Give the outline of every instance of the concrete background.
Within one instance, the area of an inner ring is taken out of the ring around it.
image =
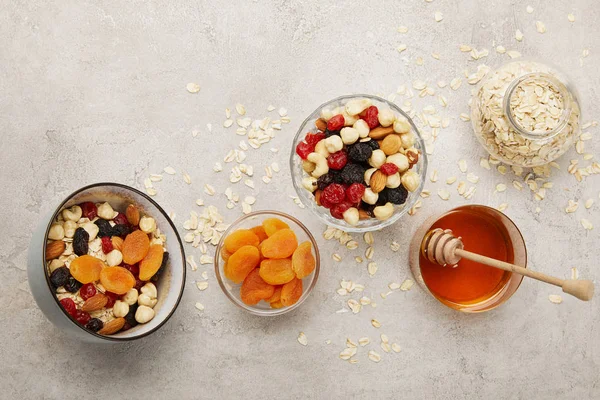
[[[235,308],[220,291],[209,264],[190,274],[184,298],[170,323],[146,340],[115,347],[96,347],[68,340],[44,318],[30,295],[26,278],[26,252],[32,230],[52,207],[75,188],[95,181],[115,181],[143,188],[143,179],[168,165],[191,174],[193,185],[185,185],[179,172],[157,184],[157,201],[177,215],[175,222],[180,227],[199,196],[218,207],[229,223],[241,214],[240,208],[226,210],[223,192],[229,184],[228,173],[214,174],[211,167],[242,139],[222,126],[225,108],[244,103],[250,116],[262,119],[269,104],[286,107],[292,120],[265,149],[248,152],[248,163],[255,165],[255,191],[238,183],[236,193],[257,195],[256,209],[276,208],[299,217],[318,235],[326,228],[288,197],[293,193],[287,166],[289,144],[302,119],[320,103],[341,94],[362,92],[387,95],[416,79],[448,81],[483,62],[495,68],[509,59],[492,51],[497,43],[520,51],[525,57],[553,62],[568,72],[580,93],[584,122],[599,118],[600,7],[595,0],[467,1],[251,1],[215,2],[105,1],[97,2],[0,0],[0,141],[1,151],[0,269],[0,399],[216,398],[297,399],[363,398],[528,399],[600,399],[600,311],[598,299],[586,304],[565,296],[563,304],[551,304],[547,296],[560,290],[528,279],[512,299],[499,309],[482,315],[464,315],[441,306],[418,287],[380,299],[388,284],[410,277],[406,254],[411,234],[426,217],[467,202],[456,194],[455,183],[448,203],[434,195],[450,174],[460,176],[456,162],[463,157],[481,180],[471,202],[492,205],[508,202],[506,213],[520,225],[529,246],[530,268],[568,278],[571,266],[598,284],[599,180],[596,175],[579,184],[566,171],[569,159],[580,158],[572,150],[560,160],[545,201],[536,202],[529,191],[516,192],[510,184],[515,177],[479,168],[479,159],[486,154],[457,115],[466,111],[471,87],[464,82],[459,91],[437,90],[449,99],[449,107],[439,113],[453,118],[450,127],[442,132],[431,165],[440,170],[440,181],[425,185],[433,193],[418,214],[374,235],[378,273],[370,279],[365,268],[351,259],[365,250],[364,243],[352,253],[318,237],[325,254],[337,251],[351,262],[337,263],[324,256],[321,276],[312,297],[295,313],[274,319],[257,318]],[[334,293],[343,277],[361,283],[378,305],[356,315],[335,313],[348,300]],[[358,350],[356,366],[338,359],[347,337],[357,340],[368,335],[373,344]],[[488,57],[477,62],[457,49],[461,43],[491,50]],[[268,186],[260,182],[264,165],[277,160],[283,169]],[[402,346],[401,354],[385,354],[379,347],[380,332]],[[197,290],[193,282],[207,269],[211,286],[204,293]],[[568,215],[564,212],[568,199],[581,201],[578,212]],[[212,183],[221,195],[210,198],[202,192],[203,183]],[[415,108],[430,104],[440,109],[436,98],[414,99]],[[585,152],[599,151],[596,126]],[[188,81],[201,84],[201,92],[193,96],[185,90]],[[367,358],[369,348],[383,355],[378,365]],[[586,232],[578,222],[585,217],[597,226]],[[536,33],[534,20],[544,21],[548,33]],[[296,339],[301,330],[308,336],[308,347],[301,346]],[[393,239],[403,246],[397,254],[388,249]],[[505,193],[493,193],[498,182],[510,186]],[[581,204],[589,197],[597,201],[589,211]],[[373,316],[383,323],[379,331],[369,324]],[[517,27],[526,35],[520,44],[514,38]],[[443,11],[444,21],[435,23],[434,12]],[[401,24],[410,27],[407,35],[395,31]],[[401,55],[395,49],[402,42],[409,46]],[[203,313],[193,308],[196,301],[206,305]],[[583,48],[591,51],[579,66]],[[188,254],[199,256],[199,250],[187,247]],[[417,56],[423,56],[424,66],[414,64]],[[573,24],[566,19],[571,11],[577,18]],[[439,52],[441,60],[432,59],[430,52]],[[527,3],[534,7],[533,15],[526,12]]]

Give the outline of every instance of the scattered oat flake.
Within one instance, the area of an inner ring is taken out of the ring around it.
[[[156,189],[151,187],[146,189],[147,194],[151,196],[155,196],[157,193]]]
[[[437,11],[436,13],[435,11],[434,17],[436,22],[439,22],[443,20],[443,14],[441,12]]]
[[[170,175],[174,175],[176,174],[176,170],[172,167],[168,166],[163,169],[164,172]]]
[[[246,114],[246,110],[244,106],[243,105],[238,103],[235,107],[236,108],[236,112],[240,115],[242,115],[242,116]]]
[[[438,192],[438,196],[443,200],[447,200],[450,198],[450,194],[447,190],[443,189],[439,189]]]
[[[361,347],[363,347],[369,344],[370,343],[370,339],[367,337],[362,337],[360,338],[359,338],[358,342]]]
[[[582,226],[587,230],[592,230],[593,228],[593,227],[592,223],[588,220],[584,218],[583,217],[580,221]]]
[[[411,289],[414,284],[414,281],[410,279],[405,279],[402,283],[399,288],[402,291],[407,291]]]
[[[546,28],[545,24],[541,21],[539,21],[539,20],[535,22],[536,28],[536,30],[540,33],[544,33],[546,32]]]
[[[402,33],[407,33],[408,31],[408,27],[404,26],[401,26],[397,28],[397,32]]]
[[[569,22],[575,22],[575,15],[571,13],[570,12],[567,16]]]
[[[209,284],[207,281],[197,281],[196,284],[197,288],[202,291],[206,290],[208,288]]]
[[[191,179],[190,175],[185,172],[183,172],[183,179],[185,183],[190,184],[191,184]]]
[[[562,303],[562,297],[559,295],[549,295],[548,297],[550,302],[555,303],[553,304],[558,304]]]
[[[209,184],[205,184],[204,187],[204,192],[209,195],[211,196],[215,194],[215,190],[213,186]]]
[[[532,6],[528,5],[526,8],[527,13],[531,14],[531,12],[532,14],[534,10]]]
[[[196,83],[188,83],[186,86],[187,91],[190,93],[198,93],[200,90],[200,86]]]
[[[490,170],[491,168],[489,162],[487,158],[481,158],[480,161],[480,166],[485,169]]]
[[[372,326],[376,328],[380,328],[381,327],[381,323],[377,320],[376,319],[372,319],[371,322]]]
[[[224,121],[223,126],[223,127],[228,128],[232,126],[233,125],[233,121],[232,119],[228,119]]]
[[[297,339],[300,344],[307,347],[308,341],[307,337],[304,332],[300,332]]]
[[[454,90],[456,90],[460,87],[462,83],[462,79],[460,78],[453,78],[450,83],[450,87]]]
[[[401,351],[401,347],[396,343],[393,343],[391,346],[392,350],[396,353],[399,353]]]
[[[501,184],[496,185],[496,191],[499,192],[504,192],[506,189],[507,188],[506,185],[501,183]]]
[[[392,243],[390,245],[390,249],[394,252],[395,252],[399,251],[400,247],[400,244],[398,242],[394,241],[392,241]]]
[[[372,361],[377,363],[381,361],[381,355],[376,352],[372,350],[370,350],[368,354],[369,359]]]
[[[586,209],[590,209],[592,206],[594,202],[595,201],[591,198],[589,198],[585,203],[585,207]]]
[[[571,270],[571,279],[573,279],[575,280],[579,278],[578,269],[576,267],[572,267]]]
[[[522,41],[524,37],[522,32],[518,29],[517,28],[515,35],[515,39],[520,42],[521,41]]]
[[[404,52],[407,49],[407,45],[405,44],[401,44],[397,47],[397,51],[400,53]]]
[[[337,262],[339,262],[343,259],[342,258],[338,253],[334,253],[332,256],[332,259]]]
[[[200,311],[204,311],[205,308],[203,304],[198,302],[195,303],[195,308],[196,308]]]
[[[437,169],[434,169],[430,175],[430,181],[434,183],[437,182],[438,174],[438,173]]]
[[[446,183],[446,184],[451,185],[456,182],[457,179],[456,176],[454,176],[447,178]]]
[[[462,159],[460,161],[459,159],[458,165],[461,172],[466,173],[467,171],[467,164],[466,160]]]
[[[472,51],[472,47],[468,45],[462,44],[459,47],[460,51],[463,52],[470,52]]]
[[[506,53],[506,50],[504,46],[498,45],[496,48],[496,52],[499,54],[503,54]]]
[[[502,212],[502,211],[507,210],[505,209],[509,206],[508,205],[507,203],[501,203],[497,208],[498,210]]]
[[[521,57],[521,53],[515,50],[510,50],[505,53],[512,59],[513,59]]]

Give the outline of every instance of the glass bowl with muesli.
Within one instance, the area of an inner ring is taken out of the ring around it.
[[[35,300],[49,320],[64,331],[82,340],[96,342],[125,341],[143,337],[159,329],[173,314],[182,296],[185,279],[185,257],[181,240],[171,220],[162,208],[147,195],[133,188],[115,183],[98,183],[81,188],[66,198],[40,226],[33,236],[29,251],[28,280]]]
[[[417,128],[409,116],[395,104],[377,96],[358,94],[338,97],[321,105],[307,117],[300,127],[294,139],[290,156],[290,167],[294,187],[302,203],[326,224],[351,232],[363,232],[381,229],[396,222],[414,206],[423,187],[427,166],[424,142]]]

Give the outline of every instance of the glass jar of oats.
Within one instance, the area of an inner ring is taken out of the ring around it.
[[[564,76],[555,69],[540,63],[529,61],[518,61],[509,63],[490,73],[483,79],[476,91],[471,102],[471,118],[476,137],[492,156],[507,164],[525,167],[533,167],[546,164],[561,156],[573,143],[579,132],[580,109],[575,91]]]

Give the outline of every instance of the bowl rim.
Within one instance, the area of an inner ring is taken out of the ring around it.
[[[163,326],[171,317],[177,308],[182,298],[185,287],[186,277],[185,253],[182,241],[176,228],[172,220],[161,206],[148,195],[139,190],[124,184],[113,182],[99,182],[84,186],[74,191],[70,194],[57,206],[48,223],[44,236],[42,248],[42,258],[44,265],[44,269],[46,269],[45,260],[45,249],[48,238],[49,231],[57,216],[64,206],[69,201],[78,194],[89,189],[101,186],[112,186],[128,190],[143,197],[151,203],[163,215],[170,225],[179,244],[183,263],[182,267],[183,273],[182,282],[177,300],[167,316],[154,328],[144,333],[126,338],[106,336],[90,331],[75,321],[73,317],[64,310],[55,293],[53,293],[49,274],[45,271],[46,282],[54,300],[61,311],[72,323],[86,333],[94,336],[103,340],[115,342],[125,342],[139,339],[147,336],[153,333]]]
[[[218,282],[221,289],[229,300],[238,307],[254,315],[268,317],[282,315],[291,311],[299,307],[309,297],[317,282],[320,270],[320,254],[317,241],[308,228],[300,221],[296,218],[286,213],[275,210],[260,210],[252,212],[241,217],[229,225],[227,229],[221,237],[215,251],[214,263],[215,273]],[[232,230],[237,228],[240,223],[246,220],[261,215],[282,216],[296,223],[307,235],[314,249],[316,265],[311,282],[308,288],[303,291],[304,298],[299,299],[296,303],[288,307],[284,307],[279,309],[259,310],[252,306],[246,305],[236,299],[225,285],[225,277],[222,276],[220,270],[220,250],[222,249],[225,239]]]
[[[363,227],[351,226],[346,223],[342,223],[325,218],[325,215],[302,201],[302,196],[300,191],[307,191],[303,187],[299,186],[296,180],[294,170],[296,166],[295,157],[296,156],[295,149],[293,145],[290,151],[289,164],[292,183],[300,201],[303,205],[308,207],[313,214],[328,226],[332,226],[347,232],[352,232],[361,233],[380,230],[393,224],[402,218],[419,199],[418,194],[423,190],[427,174],[428,162],[428,158],[425,149],[425,142],[418,128],[411,117],[396,104],[386,99],[376,95],[362,93],[342,95],[327,101],[320,105],[306,117],[299,127],[292,141],[293,144],[298,140],[300,136],[305,129],[313,114],[332,103],[347,100],[362,98],[366,98],[384,103],[407,119],[411,126],[415,134],[415,139],[419,144],[422,151],[419,157],[419,162],[422,162],[422,172],[419,186],[413,193],[417,193],[411,206],[404,202],[404,208],[396,213],[390,218],[372,226]]]

